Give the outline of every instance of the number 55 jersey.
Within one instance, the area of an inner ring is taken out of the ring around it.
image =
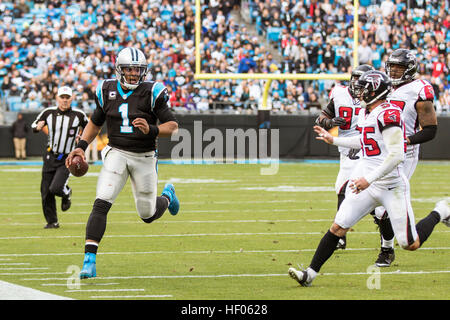
[[[139,129],[133,126],[132,123],[136,118],[144,118],[149,125],[157,125],[158,120],[162,123],[170,121],[177,121],[170,109],[169,95],[166,87],[161,82],[148,81],[141,83],[135,90],[123,90],[118,80],[113,79],[102,81],[97,85],[95,98],[96,108],[91,118],[94,125],[101,127],[106,120],[109,145],[122,150],[141,153],[156,150],[156,137],[151,134],[145,134]]]
[[[366,109],[362,109],[359,115],[358,122],[358,129],[361,133],[360,138],[362,156],[362,160],[358,163],[358,167],[352,174],[354,178],[363,176],[367,176],[375,171],[385,160],[388,156],[389,152],[383,137],[383,131],[389,127],[396,126],[402,128],[403,151],[406,151],[406,146],[405,131],[402,111],[389,103],[385,102],[376,107],[369,113]],[[380,185],[390,185],[399,182],[404,177],[403,168],[403,161],[383,177],[373,183]]]

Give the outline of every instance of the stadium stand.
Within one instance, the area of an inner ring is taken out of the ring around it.
[[[0,86],[2,112],[35,111],[52,104],[57,87],[63,82],[73,87],[78,98],[74,100],[74,105],[92,112],[95,87],[99,79],[114,77],[114,56],[121,48],[128,45],[138,45],[149,58],[149,79],[161,81],[169,88],[173,108],[177,112],[225,112],[246,113],[255,111],[262,95],[263,82],[258,80],[212,81],[194,81],[194,21],[195,9],[193,0],[161,0],[133,1],[129,0],[57,1],[0,1]],[[202,71],[222,73],[250,72],[261,73],[283,72],[298,73],[351,73],[353,45],[353,1],[339,0],[276,0],[206,1],[202,2]],[[403,47],[415,50],[419,59],[421,76],[430,81],[435,89],[437,113],[450,113],[449,73],[450,61],[450,28],[449,1],[391,0],[361,0],[359,14],[360,32],[359,62],[371,64],[383,70],[385,61],[392,50]],[[338,82],[328,80],[306,81],[287,81],[273,81],[270,95],[274,113],[294,113],[323,106],[330,90]]]

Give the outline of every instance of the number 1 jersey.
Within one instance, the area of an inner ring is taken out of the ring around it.
[[[109,143],[110,146],[123,150],[133,152],[144,152],[156,150],[156,137],[144,133],[138,128],[133,126],[132,123],[136,118],[143,118],[147,121],[149,125],[156,125],[158,120],[162,123],[176,120],[170,109],[168,92],[166,87],[160,82],[147,81],[140,84],[136,89],[125,91],[120,85],[119,81],[112,79],[100,81],[96,89],[96,94],[95,101],[97,106],[90,120],[97,126],[102,126],[106,120]]]

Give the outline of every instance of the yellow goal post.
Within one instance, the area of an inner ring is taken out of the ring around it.
[[[272,80],[350,80],[350,74],[316,74],[300,73],[296,74],[290,73],[283,73],[279,74],[271,73],[236,73],[232,74],[210,73],[201,73],[201,55],[200,51],[201,35],[201,28],[202,24],[201,17],[201,0],[195,0],[195,68],[194,79],[199,80],[267,80],[264,87],[262,101],[260,109],[267,110],[268,108],[267,101]],[[358,64],[358,42],[359,28],[358,23],[359,0],[354,0],[353,3],[354,10],[353,31],[353,65],[355,68]]]

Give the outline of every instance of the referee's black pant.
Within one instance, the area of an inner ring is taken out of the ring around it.
[[[48,224],[58,222],[55,196],[64,197],[68,197],[70,194],[70,189],[67,185],[69,177],[69,171],[65,166],[65,161],[68,155],[58,155],[48,151],[43,158],[43,164],[41,186],[41,197],[44,216]]]

